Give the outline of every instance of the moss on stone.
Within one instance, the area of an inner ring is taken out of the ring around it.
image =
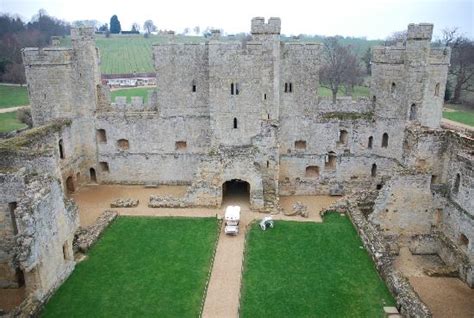
[[[360,120],[358,119],[367,120],[373,120],[374,115],[373,112],[362,113],[346,112],[330,112],[321,115],[321,118],[325,119],[329,119],[350,120]]]

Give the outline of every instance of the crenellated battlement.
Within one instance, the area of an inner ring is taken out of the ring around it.
[[[22,55],[25,66],[30,66],[63,65],[68,65],[72,63],[73,57],[73,53],[72,49],[66,48],[23,48],[22,51]]]
[[[256,34],[280,34],[281,30],[281,22],[280,18],[277,18],[273,17],[269,18],[267,23],[265,23],[265,19],[262,17],[256,17],[252,19],[251,24],[251,33],[255,35]]]
[[[433,24],[427,23],[413,24],[413,23],[408,25],[407,38],[409,40],[431,40],[432,38],[433,28]]]
[[[376,46],[372,48],[372,60],[371,58],[372,63],[395,64],[404,64],[405,47],[392,47]]]
[[[450,63],[451,52],[451,48],[447,47],[443,47],[441,48],[431,48],[430,53],[429,60],[430,64],[442,64],[449,65]]]
[[[92,27],[81,27],[79,28],[71,28],[71,40],[74,41],[95,41],[95,29]]]

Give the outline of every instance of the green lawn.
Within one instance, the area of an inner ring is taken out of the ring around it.
[[[17,86],[0,85],[0,108],[6,108],[18,106],[28,105],[29,103],[28,95],[26,86],[21,87]]]
[[[139,217],[119,217],[106,231],[103,236],[91,250],[88,259],[78,264],[73,273],[50,300],[42,313],[42,317],[198,317],[200,310],[200,305],[217,235],[218,221],[213,218],[161,218]]]
[[[16,112],[9,112],[7,113],[0,113],[0,132],[8,132],[26,127],[26,125],[17,120],[16,116]]]
[[[116,90],[111,92],[112,103],[113,102],[115,101],[115,97],[120,96],[126,96],[127,98],[127,102],[130,103],[131,101],[131,97],[134,96],[140,96],[144,98],[144,103],[146,103],[148,99],[148,91],[150,91],[154,89],[154,87],[139,87],[137,88],[133,88]]]
[[[368,97],[370,94],[369,88],[365,86],[355,86],[352,95],[353,98],[362,97]],[[324,97],[332,97],[332,93],[331,90],[325,87],[320,86],[318,92],[319,96]],[[344,88],[340,88],[338,93],[338,97],[341,96],[346,96]]]
[[[449,109],[451,111],[443,111],[443,117],[447,119],[469,125],[474,127],[474,111],[466,106],[462,105],[449,104],[445,104],[445,107]]]
[[[383,317],[383,306],[394,305],[394,300],[383,282],[379,277],[369,256],[362,244],[348,217],[343,217],[338,214],[333,213],[326,216],[323,223],[304,223],[277,221],[274,229],[263,232],[255,223],[251,229],[248,237],[241,303],[241,317]]]

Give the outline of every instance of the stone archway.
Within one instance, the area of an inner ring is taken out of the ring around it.
[[[222,205],[243,205],[250,206],[250,184],[246,181],[238,179],[232,179],[227,181],[222,184]]]

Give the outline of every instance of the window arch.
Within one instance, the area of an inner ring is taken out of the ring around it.
[[[393,81],[390,88],[390,92],[393,96],[396,92],[396,85]]]
[[[337,158],[336,153],[331,151],[326,155],[325,162],[325,169],[329,170],[333,170],[336,169],[336,164]]]
[[[370,136],[368,139],[368,149],[372,149],[373,147],[373,136]]]
[[[237,118],[234,118],[233,121],[233,128],[236,129],[238,128],[238,123]]]
[[[348,133],[347,131],[343,129],[344,130],[340,130],[339,135],[339,143],[342,144],[346,145],[348,142]]]
[[[380,145],[384,148],[387,148],[388,146],[389,137],[387,133],[384,133],[382,137],[382,145]]]
[[[409,120],[412,121],[417,119],[417,107],[415,103],[413,103],[410,108]]]
[[[60,159],[64,159],[65,158],[63,145],[63,141],[61,138],[58,143],[58,144]]]
[[[376,177],[377,171],[377,166],[375,163],[372,165],[371,172],[371,177]]]
[[[305,177],[314,178],[320,177],[319,176],[319,170],[320,172],[319,166],[307,166],[306,169],[305,173]]]

